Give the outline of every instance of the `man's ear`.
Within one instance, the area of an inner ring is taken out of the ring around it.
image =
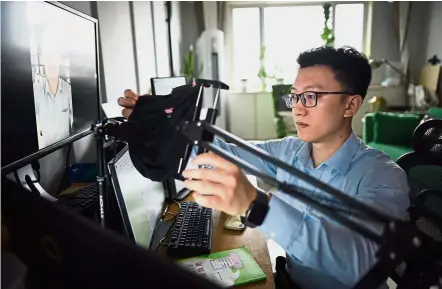
[[[357,113],[363,102],[363,98],[359,95],[352,95],[348,97],[346,103],[346,108],[345,112],[344,117],[352,117]]]

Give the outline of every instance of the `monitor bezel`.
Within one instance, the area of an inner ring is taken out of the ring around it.
[[[187,80],[186,76],[172,76],[168,77],[156,77],[150,78],[151,87],[152,93],[152,95],[156,95],[155,84],[155,80],[172,79],[181,78],[179,79],[184,78],[184,85],[187,84]]]

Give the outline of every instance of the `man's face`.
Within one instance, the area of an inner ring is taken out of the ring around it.
[[[349,112],[349,109],[352,105],[352,99],[356,96],[352,96],[337,94],[321,94],[317,96],[317,105],[309,108],[304,107],[300,99],[292,108],[293,114],[298,136],[301,140],[306,142],[317,143],[325,141],[334,136],[345,124],[345,120],[353,115],[353,111]],[[294,83],[292,92],[297,94],[308,91],[323,92],[339,92],[347,90],[340,83],[336,81],[333,71],[327,66],[314,66],[300,69]]]
[[[61,49],[60,45],[61,40],[58,38],[56,33],[52,30],[48,30],[42,35],[41,48],[41,53],[43,65],[49,68],[53,69],[57,69],[61,63]]]

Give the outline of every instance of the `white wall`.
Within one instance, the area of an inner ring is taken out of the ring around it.
[[[105,81],[106,101],[115,101],[123,93],[126,88],[131,88],[145,94],[150,88],[150,77],[164,77],[170,76],[168,43],[165,1],[133,1],[133,19],[131,19],[129,1],[117,1],[113,2],[99,1],[97,5],[102,51],[103,68]],[[182,19],[181,2],[172,1],[171,31],[172,35],[172,55],[175,75],[181,75],[181,71],[183,39],[188,40],[189,38],[183,36],[183,26],[191,28],[193,23],[188,23],[188,19]],[[90,1],[67,1],[63,3],[92,16]],[[138,76],[136,69],[135,60],[137,60],[138,70]],[[137,76],[139,81],[139,89],[137,85]],[[133,20],[134,27],[130,24]]]
[[[166,19],[166,12],[165,8],[164,1],[153,1],[153,10],[152,12],[154,24],[154,35],[156,51],[157,75],[159,77],[166,77],[171,75],[169,67],[168,41]]]
[[[400,61],[398,38],[395,25],[394,12],[394,2],[380,1],[373,1],[373,10],[371,46],[371,57],[375,59],[380,59],[384,58],[393,61]],[[408,36],[410,45],[409,46],[410,52],[409,67],[412,77],[417,80],[419,76],[422,67],[425,63],[425,59],[429,38],[427,33],[428,29],[429,2],[421,1],[413,1],[411,5],[409,28]],[[373,71],[373,83],[379,83],[383,80],[385,70],[381,68]]]
[[[428,32],[428,44],[426,54],[426,60],[430,59],[433,55],[437,55],[438,59],[442,59],[442,31],[441,33],[442,27],[442,2],[433,2],[429,3],[430,7],[429,10],[430,12],[428,20],[429,21]],[[439,92],[442,92],[442,72],[441,72],[439,84]]]
[[[181,27],[182,20],[181,17],[181,7],[180,2],[176,1],[172,1],[172,9],[171,26],[172,48],[172,54],[174,73],[175,76],[182,75],[181,70],[183,55],[181,52],[182,42],[183,34],[182,36]],[[183,36],[186,37],[186,35]]]
[[[81,12],[90,16],[92,16],[91,4],[90,1],[62,1],[61,3],[71,7]]]
[[[103,64],[105,80],[105,85],[107,102],[117,101],[118,97],[123,95],[124,90],[129,88],[136,89],[136,82],[134,56],[134,50],[129,9],[129,2],[124,1],[106,2],[97,1],[98,9],[98,13],[100,37],[101,43]]]
[[[150,78],[155,77],[156,75],[155,50],[153,38],[153,22],[151,17],[146,17],[146,15],[152,15],[151,2],[141,1],[133,1],[134,9],[134,18],[136,42],[136,49],[138,64],[140,88],[139,89],[139,93],[143,94],[148,92],[150,88]]]
[[[188,52],[191,45],[195,46],[195,42],[199,36],[197,28],[197,23],[195,15],[195,1],[179,1],[180,10],[181,32],[182,37],[180,46],[181,55],[186,55]]]
[[[428,44],[426,54],[426,59],[430,58],[436,54],[441,60],[442,58],[442,2],[432,2],[428,4],[430,5],[429,12],[430,10],[428,21],[429,21]]]

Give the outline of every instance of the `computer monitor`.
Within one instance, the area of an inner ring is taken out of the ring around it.
[[[128,237],[139,245],[147,249],[151,247],[153,236],[163,208],[165,196],[162,182],[155,182],[142,176],[133,165],[128,150],[128,146],[125,146],[108,165],[111,177],[111,181],[114,189],[121,214],[124,228]]]
[[[1,106],[2,113],[1,136],[2,151],[1,167],[9,164],[89,128],[100,116],[99,72],[98,65],[97,41],[98,29],[96,20],[59,3],[15,1],[7,2],[2,1],[1,6]]]
[[[179,76],[175,77],[165,77],[151,78],[151,84],[152,94],[155,95],[166,95],[170,94],[175,87],[186,85],[186,77],[182,76]]]
[[[8,251],[14,253],[27,268],[26,285],[27,289],[40,288],[52,289],[59,288],[175,288],[210,289],[220,287],[202,278],[197,277],[186,269],[179,267],[171,261],[164,260],[155,255],[132,243],[125,238],[86,219],[59,204],[50,202],[14,183],[3,177],[1,182],[2,202],[2,252]],[[8,269],[7,264],[2,264],[2,273],[4,268]]]

